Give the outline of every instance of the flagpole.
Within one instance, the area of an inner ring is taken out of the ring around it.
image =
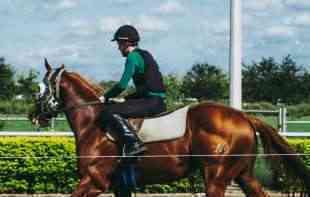
[[[242,89],[241,82],[242,78],[241,71],[241,64],[242,54],[241,45],[242,39],[241,10],[241,0],[230,0],[230,106],[237,109],[242,109]]]

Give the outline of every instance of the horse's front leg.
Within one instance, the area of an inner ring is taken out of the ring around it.
[[[101,193],[107,191],[111,183],[111,182],[110,178],[114,168],[112,167],[114,162],[110,162],[104,159],[95,159],[88,165],[87,170],[84,176],[81,178],[77,188],[76,189],[72,194],[72,197],[93,197],[97,196]]]
[[[74,192],[72,193],[71,197],[81,197],[85,196],[85,195],[88,191],[90,189],[91,183],[91,177],[88,175],[84,175],[86,176],[83,176],[80,180],[78,185]]]
[[[107,159],[97,158],[89,165],[87,169],[93,185],[96,186],[96,187],[90,190],[89,189],[89,194],[92,193],[94,193],[95,189],[96,188],[100,190],[102,192],[100,193],[107,191],[111,184],[111,178],[116,166],[116,159]],[[90,195],[93,196],[95,195]]]

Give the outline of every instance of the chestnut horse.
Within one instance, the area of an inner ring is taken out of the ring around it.
[[[295,153],[277,131],[257,118],[251,117],[242,112],[229,107],[218,104],[203,102],[190,107],[187,113],[185,135],[177,139],[159,142],[147,143],[147,152],[137,160],[137,166],[141,174],[137,179],[137,184],[141,185],[165,183],[189,176],[194,169],[199,167],[203,176],[205,185],[205,192],[208,197],[223,197],[227,187],[233,180],[237,182],[247,196],[260,197],[268,196],[254,175],[255,156],[257,148],[257,141],[256,132],[258,132],[264,146],[266,153],[277,153],[282,154],[276,159],[282,159],[285,165],[292,168],[305,183],[310,183],[309,171],[298,156],[293,155],[287,156],[282,155]],[[73,197],[96,196],[114,186],[112,178],[119,163],[119,159],[115,157],[119,154],[117,145],[107,137],[107,133],[102,127],[98,117],[106,105],[99,102],[99,97],[102,92],[97,86],[91,84],[77,73],[65,71],[64,66],[53,70],[46,60],[45,63],[47,71],[44,80],[47,87],[44,92],[39,98],[40,103],[31,115],[33,121],[43,124],[60,111],[64,112],[76,139],[76,146],[80,179],[78,186],[72,195]],[[163,157],[151,157],[156,156],[163,155]]]

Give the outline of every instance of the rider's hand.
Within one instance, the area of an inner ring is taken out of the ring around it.
[[[101,103],[105,103],[105,97],[104,96],[100,96],[99,99]]]
[[[115,103],[121,103],[125,102],[125,99],[123,98],[112,98],[108,101],[111,101]]]

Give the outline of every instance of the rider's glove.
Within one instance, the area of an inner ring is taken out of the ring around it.
[[[105,103],[105,97],[104,96],[100,96],[99,99],[101,103]]]

